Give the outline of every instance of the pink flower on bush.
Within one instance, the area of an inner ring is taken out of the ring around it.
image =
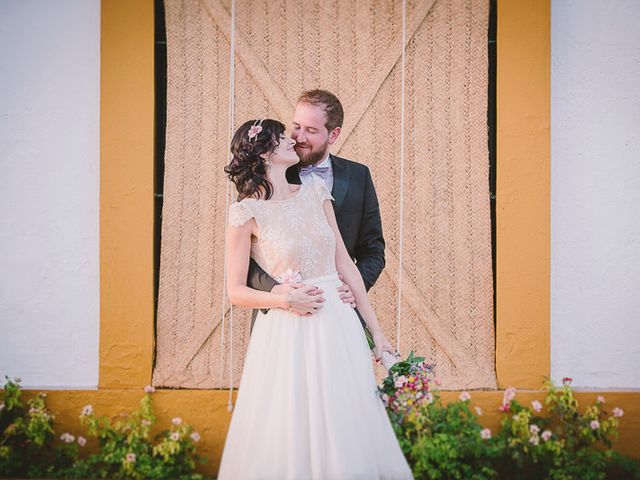
[[[180,434],[177,432],[172,432],[170,436],[170,439],[174,441],[178,441],[180,438]]]
[[[541,437],[544,441],[548,441],[551,436],[552,436],[552,432],[550,430],[546,430],[542,432]]]
[[[536,400],[535,400],[531,402],[533,410],[538,413],[542,410],[542,405],[540,401]]]
[[[459,397],[460,401],[464,401],[463,402],[470,400],[470,394],[466,391],[465,391],[461,393]]]
[[[198,432],[195,432],[191,433],[190,437],[194,442],[198,442],[200,440],[200,436]]]
[[[480,433],[481,438],[485,440],[487,440],[491,438],[491,430],[488,428],[484,428]]]
[[[613,416],[617,418],[619,418],[623,416],[624,415],[624,411],[620,408],[619,407],[615,407],[612,412]]]
[[[532,434],[536,434],[539,433],[540,429],[537,425],[533,424],[531,424],[529,429]]]
[[[93,408],[91,404],[84,406],[81,413],[81,416],[87,416],[92,414],[93,412]]]
[[[532,435],[529,440],[529,444],[530,443],[533,445],[538,445],[539,443],[539,438],[537,434],[536,435]]]
[[[475,410],[478,416],[482,416],[483,415],[483,411],[482,411],[481,407],[477,406],[476,405]]]
[[[503,396],[502,404],[498,409],[501,411],[505,412],[509,411],[511,401],[515,398],[516,389],[512,387],[511,387],[509,388],[508,388],[504,391]]]
[[[594,430],[598,429],[600,426],[600,424],[598,420],[592,420],[590,423],[590,427]]]
[[[172,423],[175,425],[180,425],[182,423],[182,419],[180,417],[176,417],[172,419]]]
[[[153,393],[155,392],[155,388],[151,385],[147,385],[144,387],[144,391],[147,393]]]
[[[86,443],[86,438],[81,436],[80,435],[77,439],[77,441],[80,446],[84,446]]]
[[[126,461],[130,463],[132,463],[136,461],[136,456],[134,453],[130,452],[126,454]]]
[[[433,394],[430,392],[429,392],[425,394],[425,401],[429,404],[433,403]]]

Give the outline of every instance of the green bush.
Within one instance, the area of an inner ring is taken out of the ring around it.
[[[560,389],[548,380],[545,384],[547,409],[544,413],[542,403],[533,400],[531,407],[523,406],[515,400],[515,389],[506,389],[501,407],[503,414],[499,431],[496,435],[479,424],[478,417],[482,415],[480,407],[471,408],[471,396],[466,392],[461,393],[459,401],[444,405],[437,390],[432,391],[434,401],[414,407],[407,416],[399,417],[396,411],[388,411],[403,451],[411,466],[416,479],[548,479],[559,480],[640,479],[640,461],[621,454],[611,449],[612,439],[617,437],[620,417],[624,414],[621,409],[615,408],[609,413],[604,409],[605,399],[601,396],[582,413],[570,387],[570,378]]]
[[[96,415],[91,405],[84,406],[80,415],[80,423],[86,427],[89,437],[96,437],[99,449],[97,453],[85,454],[80,451],[87,441],[83,436],[76,437],[67,431],[60,435],[61,442],[54,444],[53,415],[45,409],[44,399],[46,394],[42,393],[29,400],[27,409],[22,403],[19,379],[12,381],[7,377],[3,401],[0,405],[0,426],[2,434],[0,441],[0,476],[9,476],[61,478],[123,478],[144,479],[163,478],[200,480],[203,476],[194,472],[198,463],[205,463],[206,459],[197,454],[196,444],[200,439],[200,435],[178,417],[174,418],[170,427],[151,438],[151,430],[157,419],[153,412],[151,395],[154,390],[151,386],[145,387],[146,395],[141,399],[139,408],[130,414],[126,413],[113,420]]]

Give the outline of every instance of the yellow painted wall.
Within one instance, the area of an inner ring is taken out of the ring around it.
[[[533,0],[511,1],[498,1],[497,21],[497,114],[496,269],[496,368],[499,387],[539,388],[545,375],[550,375],[550,14],[550,0]]]
[[[100,322],[99,385],[100,389],[133,387],[148,384],[151,378],[154,342],[153,220],[154,204],[153,190],[154,178],[154,21],[153,0],[103,0],[101,8],[101,61],[100,188]]]
[[[229,422],[231,417],[227,409],[228,391],[210,390],[157,390],[153,395],[154,410],[158,418],[157,428],[151,434],[170,427],[172,417],[179,416],[186,422],[194,426],[201,435],[198,453],[209,456],[209,462],[201,471],[210,475],[216,474],[219,463]],[[114,416],[123,411],[130,411],[138,406],[139,401],[144,394],[142,389],[121,389],[93,391],[48,391],[46,402],[56,417],[57,432],[68,431],[75,435],[87,433],[79,423],[78,417],[84,405],[91,404],[99,416]],[[582,392],[577,394],[578,400],[582,406],[593,403],[598,394],[604,395],[608,409],[618,406],[626,412],[621,419],[621,437],[613,446],[624,453],[640,457],[640,444],[637,440],[640,436],[640,392],[604,392]],[[480,406],[483,410],[482,424],[494,431],[498,427],[501,414],[496,410],[502,400],[502,391],[479,391],[471,393],[472,404]],[[544,394],[539,391],[518,391],[515,399],[528,406],[531,400],[537,399],[542,401]],[[447,402],[457,400],[459,392],[443,392],[443,400]],[[87,448],[92,449],[96,447],[95,439],[90,439]],[[36,392],[28,392],[27,399]]]

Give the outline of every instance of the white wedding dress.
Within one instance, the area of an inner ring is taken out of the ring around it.
[[[401,450],[377,390],[370,350],[361,324],[354,310],[339,299],[336,289],[340,284],[335,267],[335,237],[322,208],[322,201],[332,198],[321,179],[316,178],[313,183],[302,185],[295,195],[285,201],[245,199],[230,206],[228,223],[239,226],[254,217],[259,229],[259,238],[252,240],[251,255],[264,270],[274,278],[282,280],[292,271],[299,271],[303,282],[323,288],[326,301],[319,312],[309,317],[300,317],[281,309],[270,309],[267,314],[259,313],[248,345],[236,403],[224,447],[218,478],[224,480],[262,479],[337,480],[414,479]]]

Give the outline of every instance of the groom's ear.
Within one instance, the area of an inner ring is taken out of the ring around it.
[[[340,127],[336,127],[330,132],[328,142],[330,145],[334,144],[337,140],[341,132],[341,128]]]

